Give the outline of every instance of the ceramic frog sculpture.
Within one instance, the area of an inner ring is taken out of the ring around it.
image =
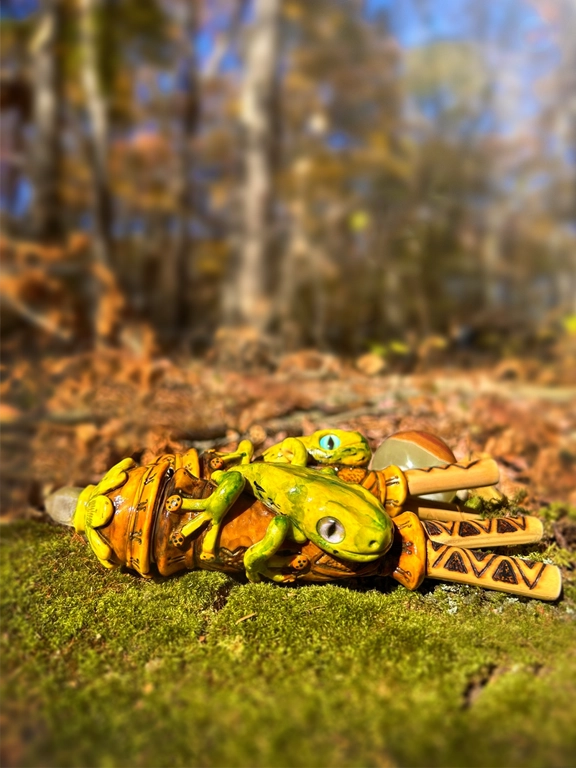
[[[351,466],[367,466],[371,457],[371,450],[365,437],[358,432],[335,429],[316,430],[312,435],[295,438],[288,438],[266,450],[263,455],[264,461],[271,462],[289,463],[295,451],[302,451],[296,445],[297,441],[304,446],[308,457],[307,464],[312,460],[318,464],[333,464]]]
[[[264,462],[271,463],[294,464],[305,466],[312,464],[323,466],[332,465],[354,467],[366,467],[370,461],[372,454],[366,438],[358,432],[333,429],[325,429],[314,432],[311,436],[289,437],[267,449],[261,457]],[[216,470],[245,461],[251,461],[255,448],[250,440],[242,440],[236,451],[229,453],[212,452],[211,469]]]
[[[261,462],[250,463],[252,452],[250,443],[241,443],[236,458],[245,451],[240,464],[226,471],[218,470],[212,474],[212,481],[218,486],[207,499],[181,499],[181,511],[200,511],[199,515],[170,537],[173,543],[183,545],[185,538],[210,521],[211,527],[205,537],[200,557],[206,562],[215,559],[220,529],[223,519],[247,486],[255,497],[275,513],[262,540],[251,546],[244,555],[244,563],[247,576],[252,581],[259,581],[263,575],[275,581],[286,581],[287,577],[271,569],[268,564],[287,538],[302,544],[309,540],[328,553],[352,562],[368,562],[383,556],[391,546],[394,535],[391,520],[375,497],[363,487],[342,482],[329,467],[320,471],[305,467],[309,456],[302,441],[295,440],[287,445],[292,456],[292,464]]]

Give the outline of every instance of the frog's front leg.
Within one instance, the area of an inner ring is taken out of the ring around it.
[[[213,455],[210,461],[210,466],[213,471],[225,470],[226,466],[233,465],[250,463],[254,454],[254,444],[249,440],[242,440],[238,445],[236,451],[227,453],[217,452],[209,452]]]
[[[274,581],[280,582],[293,581],[294,577],[282,574],[269,568],[268,563],[280,548],[291,528],[290,520],[282,515],[277,515],[270,522],[263,539],[249,547],[244,556],[244,565],[248,579],[253,582],[260,582],[263,575]]]
[[[231,470],[227,472],[214,472],[211,478],[218,486],[207,499],[183,499],[180,509],[188,511],[201,511],[201,514],[185,525],[178,531],[173,532],[171,536],[172,543],[177,544],[181,543],[183,539],[197,530],[206,522],[210,521],[212,525],[204,539],[200,559],[213,561],[222,521],[245,487],[245,478],[238,472]]]
[[[287,463],[296,466],[307,466],[308,462],[308,451],[303,441],[298,438],[292,437],[288,437],[276,446],[273,446],[264,453],[264,460],[267,462],[274,462]]]

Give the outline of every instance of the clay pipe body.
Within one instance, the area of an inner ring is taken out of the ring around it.
[[[404,472],[396,466],[389,466],[379,470],[344,467],[339,468],[338,475],[343,481],[361,484],[378,498],[390,516],[394,517],[401,512],[408,498],[431,493],[480,487],[497,483],[499,479],[498,464],[492,459],[478,459],[470,462],[418,469],[411,469]]]

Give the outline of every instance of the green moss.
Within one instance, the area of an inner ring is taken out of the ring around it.
[[[571,520],[576,521],[576,507],[560,502],[556,502],[539,510],[538,515],[548,522],[554,522],[564,517],[566,517]]]
[[[575,717],[574,594],[555,606],[466,587],[428,582],[417,594],[382,580],[368,581],[362,590],[336,585],[284,588],[270,584],[240,584],[219,573],[193,572],[170,580],[149,582],[128,573],[102,571],[83,541],[68,531],[39,524],[20,524],[4,529],[2,552],[4,764],[19,766],[282,766],[569,766],[576,751]]]
[[[522,504],[527,495],[526,491],[522,490],[512,497],[503,496],[496,499],[486,499],[477,495],[470,495],[464,505],[468,509],[482,515],[487,518],[491,518],[505,515],[518,516],[531,514]]]
[[[554,564],[560,567],[573,569],[576,568],[576,552],[559,547],[556,543],[548,545],[543,551],[530,551],[525,558],[536,561]]]

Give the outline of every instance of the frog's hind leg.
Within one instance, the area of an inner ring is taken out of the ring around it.
[[[249,547],[244,556],[244,565],[248,579],[253,582],[260,582],[263,575],[274,581],[281,582],[292,581],[294,577],[287,576],[271,569],[268,564],[270,560],[281,547],[290,529],[290,520],[282,515],[277,515],[271,521],[262,540]]]
[[[245,478],[238,472],[231,470],[227,472],[215,472],[212,476],[213,481],[217,483],[217,487],[207,499],[183,499],[181,509],[192,511],[197,510],[202,512],[179,531],[180,536],[185,537],[196,531],[206,522],[210,521],[212,525],[205,537],[199,559],[213,561],[222,521],[245,487]]]

